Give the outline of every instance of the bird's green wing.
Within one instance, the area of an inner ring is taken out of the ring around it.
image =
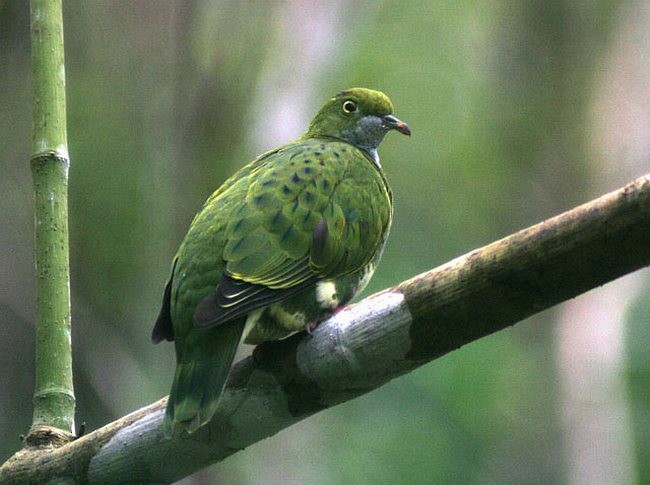
[[[242,198],[235,202],[230,200],[227,192],[212,201],[230,208],[223,234],[225,239],[223,251],[224,271],[215,292],[209,294],[196,306],[195,325],[208,327],[238,318],[257,308],[285,299],[305,289],[320,279],[333,278],[357,271],[364,267],[381,246],[391,220],[390,193],[382,174],[364,152],[346,143],[332,140],[312,139],[291,144],[263,158],[249,173],[250,181]]]

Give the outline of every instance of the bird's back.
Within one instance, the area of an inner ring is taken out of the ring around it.
[[[390,225],[392,215],[390,190],[382,174],[364,152],[344,142],[335,140],[309,139],[293,143],[262,156],[231,177],[205,204],[193,221],[186,237],[178,252],[173,278],[171,312],[176,331],[181,324],[189,331],[193,325],[193,315],[198,303],[218,285],[225,271],[233,278],[277,290],[284,290],[304,284],[314,284],[319,279],[336,277],[360,271],[380,248]],[[313,232],[325,221],[328,233],[320,240]]]

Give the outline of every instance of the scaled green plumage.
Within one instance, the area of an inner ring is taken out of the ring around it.
[[[392,196],[375,151],[386,133],[392,129],[410,135],[409,127],[392,115],[392,103],[383,93],[363,88],[354,88],[342,92],[329,100],[318,112],[305,134],[295,141],[262,155],[233,175],[210,197],[195,218],[174,259],[171,276],[165,291],[162,308],[152,334],[153,341],[175,340],[177,365],[164,423],[165,434],[169,435],[176,429],[196,430],[213,417],[239,342],[256,343],[281,338],[322,320],[351,299],[368,281],[380,257],[392,221]]]

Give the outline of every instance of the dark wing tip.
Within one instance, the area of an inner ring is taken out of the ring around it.
[[[224,273],[216,290],[211,292],[202,299],[195,308],[194,317],[195,325],[200,328],[207,328],[223,324],[245,316],[252,311],[288,298],[304,290],[315,283],[318,278],[314,275],[307,278],[299,284],[284,289],[274,289],[258,284],[249,283],[232,277]]]
[[[194,312],[194,322],[197,327],[204,328],[220,325],[246,315],[251,311],[267,304],[270,295],[267,293],[274,291],[261,285],[253,284],[234,278],[224,272],[216,289],[204,297],[197,305]]]
[[[194,313],[194,322],[199,327],[208,327],[217,324],[222,318],[222,310],[217,301],[217,295],[215,291],[211,292],[200,301],[196,307]]]
[[[174,340],[174,336],[173,325],[171,319],[170,307],[172,278],[170,278],[165,287],[161,309],[154,326],[151,337],[153,344],[156,344],[163,340],[172,341]]]

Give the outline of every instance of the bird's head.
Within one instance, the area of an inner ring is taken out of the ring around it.
[[[324,104],[314,118],[303,138],[320,137],[330,137],[340,139],[364,150],[378,163],[377,148],[388,131],[395,130],[403,134],[410,135],[410,130],[407,124],[401,121],[392,114],[393,106],[389,98],[382,92],[364,88],[352,88],[339,93]]]

